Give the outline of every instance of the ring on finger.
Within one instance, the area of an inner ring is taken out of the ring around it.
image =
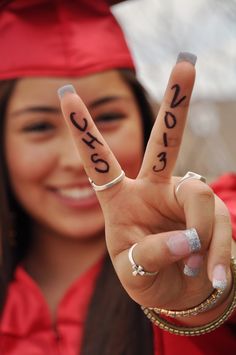
[[[140,265],[136,264],[133,257],[133,251],[134,249],[137,245],[137,243],[133,244],[135,245],[132,245],[128,252],[128,257],[132,267],[133,271],[132,273],[134,277],[135,276],[139,275],[142,276],[152,276],[157,274],[159,272],[151,272],[145,271],[143,267]]]
[[[122,170],[120,174],[115,178],[109,182],[105,184],[101,185],[96,185],[93,181],[92,179],[88,178],[90,183],[95,191],[102,191],[110,188],[122,181],[124,179],[125,175],[124,171]]]
[[[175,193],[177,194],[178,191],[181,185],[188,180],[193,179],[199,180],[205,183],[206,183],[206,178],[201,175],[198,174],[190,171],[188,172],[181,178],[176,187]]]

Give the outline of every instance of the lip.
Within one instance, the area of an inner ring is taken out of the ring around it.
[[[82,209],[94,208],[100,205],[99,204],[96,194],[90,185],[86,184],[82,185],[75,184],[71,184],[69,185],[57,187],[53,187],[47,188],[59,202],[66,206],[71,208]]]

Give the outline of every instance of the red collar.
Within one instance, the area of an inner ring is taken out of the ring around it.
[[[24,336],[40,328],[41,330],[52,329],[52,322],[48,307],[41,291],[36,283],[29,275],[21,265],[16,268],[14,280],[10,284],[8,289],[7,300],[4,309],[3,315],[1,320],[0,329],[0,334],[9,334],[17,336]],[[60,324],[71,322],[79,324],[84,323],[89,302],[94,288],[94,284],[102,265],[102,261],[100,260],[76,280],[67,291],[59,304],[57,311],[57,323]]]
[[[236,175],[235,173],[231,173],[222,176],[215,182],[211,185],[215,193],[224,201],[228,208],[230,212],[232,224],[233,236],[236,241]]]

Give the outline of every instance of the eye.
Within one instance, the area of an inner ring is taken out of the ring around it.
[[[117,121],[125,118],[127,116],[123,113],[113,112],[109,112],[105,113],[102,114],[98,115],[97,115],[95,119],[96,123],[111,122]]]
[[[26,126],[23,129],[24,132],[29,132],[41,133],[50,131],[54,129],[55,127],[51,123],[47,122],[36,122],[38,123],[33,123]]]

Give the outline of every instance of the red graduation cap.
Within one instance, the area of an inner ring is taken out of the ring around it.
[[[0,1],[0,80],[28,76],[72,76],[77,77],[113,68],[135,68],[130,53],[119,25],[110,11],[110,5],[123,1],[119,0],[75,0],[71,1],[65,0],[26,0]]]

